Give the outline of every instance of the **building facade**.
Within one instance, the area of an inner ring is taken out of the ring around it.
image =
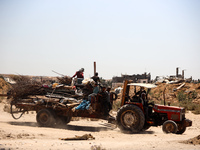
[[[120,77],[113,77],[112,80],[112,87],[115,88],[123,85],[123,81],[127,79],[128,80],[132,80],[134,84],[135,83],[150,83],[151,79],[151,75],[149,72],[147,75],[146,71],[144,74],[140,74],[128,75],[123,75]]]

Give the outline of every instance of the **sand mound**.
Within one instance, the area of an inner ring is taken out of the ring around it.
[[[200,143],[200,135],[199,135],[195,137],[185,141],[183,141],[183,143],[188,144],[199,145]]]
[[[6,94],[11,86],[10,85],[10,84],[5,81],[1,76],[0,78],[0,94]]]

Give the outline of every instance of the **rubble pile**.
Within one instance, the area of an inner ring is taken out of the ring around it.
[[[173,84],[161,83],[157,84],[157,87],[151,90],[150,94],[149,95],[151,100],[155,101],[159,101],[164,100],[164,95],[165,97],[165,101],[168,102],[175,103],[181,100],[180,94],[181,94],[186,97],[192,99],[193,104],[194,103],[199,103],[200,105],[200,84],[189,83],[185,83],[186,82],[182,83],[177,83]]]
[[[200,143],[200,135],[197,136],[188,140],[181,142],[187,144],[199,145]]]
[[[71,77],[67,76],[63,76],[65,77],[57,77],[59,83],[67,85],[71,85],[72,80]]]
[[[181,81],[168,83],[165,83],[167,82],[161,83],[162,82],[156,83],[157,87],[152,89],[148,95],[149,100],[159,104],[159,103],[163,102],[164,98],[165,98],[166,103],[169,102],[172,104],[173,103],[178,103],[181,99],[180,95],[182,94],[186,99],[190,99],[194,103],[200,104],[200,83],[196,84],[194,83],[190,83],[184,82],[184,80]],[[134,90],[130,90],[130,95],[134,96]],[[120,100],[122,96],[122,95],[120,92],[118,95],[118,100]]]

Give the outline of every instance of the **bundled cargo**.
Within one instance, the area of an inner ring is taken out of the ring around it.
[[[46,93],[46,92],[43,87],[41,82],[34,81],[30,78],[26,76],[21,76],[22,75],[18,76],[11,76],[11,77],[16,83],[12,85],[11,89],[8,92],[8,98],[13,98],[14,100],[28,98],[29,96],[38,95],[45,95]]]

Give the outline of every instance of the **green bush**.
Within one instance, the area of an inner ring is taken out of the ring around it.
[[[197,97],[197,92],[195,91],[191,91],[193,92],[189,95],[187,96],[192,99],[196,99]]]
[[[197,105],[193,103],[188,101],[183,101],[185,102],[180,102],[180,106],[185,108],[187,110],[191,110],[191,111],[195,110],[196,106]]]
[[[180,91],[179,93],[178,91],[177,98],[179,102],[184,101],[186,100],[187,96],[184,92],[185,91]]]
[[[196,104],[195,110],[192,112],[195,114],[200,114],[200,104],[198,104],[197,106]]]
[[[197,99],[197,92],[195,91],[193,91],[189,94],[185,94],[184,91],[180,91],[177,96],[177,98],[180,103],[179,105],[182,107],[183,107],[187,110],[189,110],[196,114],[200,114],[200,104],[196,104],[192,102],[196,97]]]

